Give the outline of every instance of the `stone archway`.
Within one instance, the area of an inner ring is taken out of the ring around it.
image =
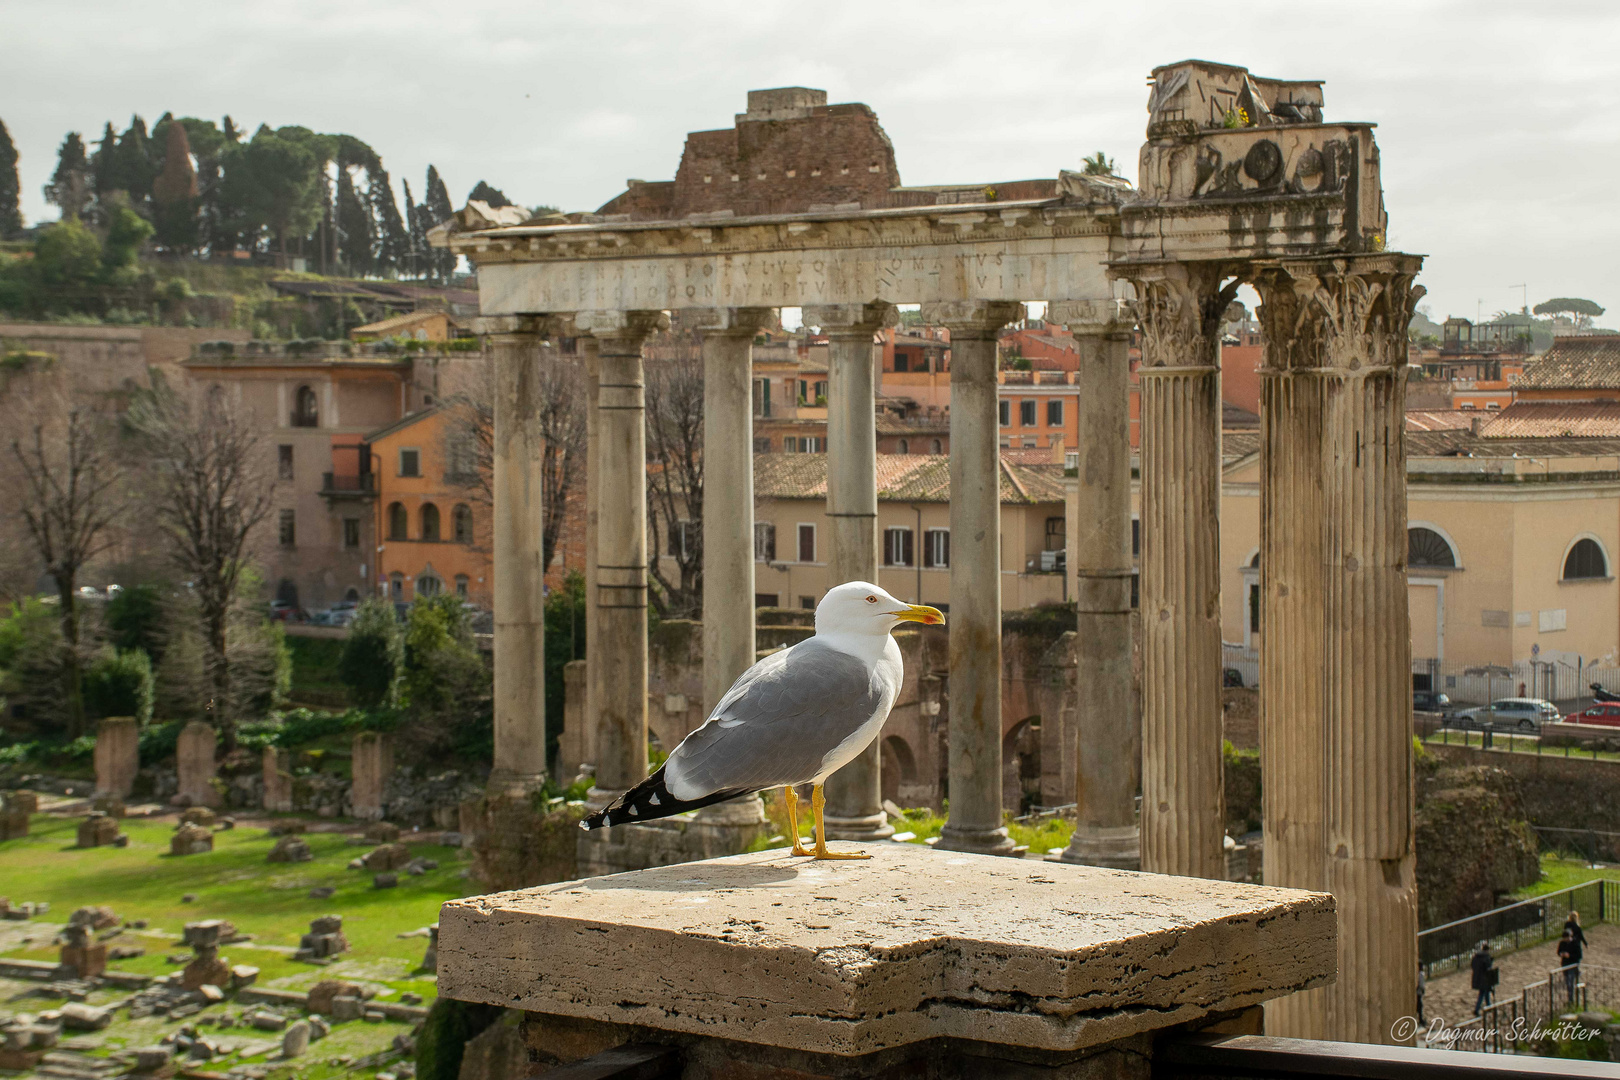
[[[915,756],[906,741],[898,735],[889,735],[883,738],[881,745],[881,790],[883,799],[904,807],[917,800],[912,793],[918,780]]]
[[[1003,738],[1002,758],[1003,766],[1003,801],[1005,810],[1016,815],[1026,813],[1041,801],[1041,719],[1038,715],[1025,718],[1014,725]]]

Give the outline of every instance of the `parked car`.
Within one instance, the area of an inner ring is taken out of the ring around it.
[[[1431,690],[1418,690],[1413,692],[1413,708],[1415,712],[1438,713],[1443,715],[1452,712],[1453,706],[1451,699],[1445,693]]]
[[[311,621],[316,625],[339,627],[347,627],[353,623],[359,604],[352,601],[344,601],[333,605],[329,608],[315,613]]]
[[[1481,729],[1488,720],[1496,731],[1516,730],[1538,732],[1543,724],[1560,722],[1561,718],[1555,706],[1546,700],[1527,698],[1504,698],[1492,702],[1487,706],[1462,710],[1452,715],[1452,723],[1457,727]]]
[[[308,620],[308,613],[295,604],[278,600],[270,605],[269,618],[274,621],[293,622],[304,622]]]
[[[1595,725],[1620,727],[1620,703],[1599,701],[1582,711],[1565,716],[1564,722]]]

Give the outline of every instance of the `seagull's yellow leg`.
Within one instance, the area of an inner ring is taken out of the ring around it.
[[[797,798],[795,788],[791,785],[786,785],[784,790],[792,840],[792,848],[790,854],[794,856],[809,856],[813,853],[802,845],[797,818]]]
[[[812,786],[812,805],[815,828],[815,850],[814,857],[819,860],[855,860],[872,858],[863,852],[835,853],[828,850],[826,846],[826,832],[824,820],[824,799],[823,785],[817,784]]]

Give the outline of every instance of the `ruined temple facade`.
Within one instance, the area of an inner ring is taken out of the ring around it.
[[[997,333],[1035,300],[1074,335],[1080,359],[1073,377],[1082,435],[1068,541],[1077,610],[1072,693],[1061,726],[1073,761],[1079,826],[1062,860],[1213,879],[1225,874],[1221,744],[1219,322],[1239,284],[1251,282],[1263,298],[1261,586],[1266,624],[1261,681],[1267,883],[1334,893],[1338,901],[1338,981],[1267,1006],[1275,1033],[1380,1042],[1415,1005],[1416,933],[1405,557],[1404,343],[1420,258],[1384,251],[1385,217],[1371,124],[1325,122],[1320,83],[1260,79],[1243,68],[1189,60],[1154,70],[1139,183],[1061,170],[1054,179],[906,189],[873,111],[800,88],[755,92],[732,129],[691,134],[674,182],[633,185],[599,212],[517,223],[472,204],[433,236],[476,265],[484,323],[495,352],[495,788],[524,791],[545,776],[537,395],[542,340],[568,335],[581,341],[590,389],[586,704],[599,807],[645,776],[648,729],[647,544],[643,345],[671,316],[704,329],[704,713],[755,657],[751,352],[757,333],[791,305],[828,338],[827,500],[829,577],[874,580],[879,566],[872,340],[907,303],[950,332],[950,631],[944,666],[950,807],[939,849],[1011,855],[1004,825]],[[832,835],[873,841],[887,835],[878,743],[827,784]],[[1129,337],[1140,331],[1141,693],[1133,687]],[[636,846],[620,828],[580,840],[581,867],[625,869]],[[702,810],[700,821],[758,821],[756,800]]]

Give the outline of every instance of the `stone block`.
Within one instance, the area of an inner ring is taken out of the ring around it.
[[[359,1019],[365,1014],[362,999],[357,996],[344,995],[334,998],[332,1002],[331,1015],[335,1020],[342,1021]]]
[[[399,881],[397,873],[385,873],[375,875],[373,879],[373,887],[379,889],[394,888],[398,886]]]
[[[216,735],[212,726],[198,719],[187,724],[180,733],[176,747],[179,787],[178,797],[186,800],[184,804],[193,807],[212,807],[220,805],[220,796],[213,784],[216,774]]]
[[[224,1000],[224,992],[221,984],[209,982],[198,987],[197,992],[207,1004],[214,1004]]]
[[[121,797],[113,795],[99,793],[91,797],[90,806],[92,810],[101,812],[118,819],[124,818],[127,814],[127,807]]]
[[[248,1022],[256,1029],[267,1031],[283,1031],[288,1025],[287,1018],[278,1014],[266,1012],[253,1013]]]
[[[324,980],[317,983],[308,991],[307,998],[308,1009],[312,1012],[330,1016],[335,1015],[333,1011],[333,1001],[340,996],[351,996],[357,999],[362,996],[362,988],[355,983],[338,980]]]
[[[60,1009],[63,1026],[72,1030],[95,1031],[108,1027],[113,1018],[113,1011],[110,1007],[94,1006],[79,1002],[68,1002]]]
[[[376,732],[361,732],[354,737],[351,765],[352,784],[350,794],[351,816],[363,820],[379,820],[384,812],[382,797],[384,786],[393,771],[393,756],[391,740],[388,735]]]
[[[149,1073],[162,1068],[168,1064],[172,1054],[166,1046],[154,1046],[138,1047],[133,1050],[134,1062],[134,1068],[136,1072]]]
[[[262,755],[263,807],[268,813],[287,813],[293,811],[293,782],[290,755],[286,749],[266,747]],[[274,823],[271,834],[275,834]]]
[[[80,979],[90,978],[100,976],[106,969],[108,957],[108,946],[103,942],[93,942],[82,945],[63,945],[59,954],[60,963],[72,968]]]
[[[185,809],[181,814],[179,820],[183,823],[189,823],[211,828],[216,824],[217,816],[213,810],[207,806],[198,805]]]
[[[30,814],[26,811],[8,806],[0,810],[0,841],[23,838],[29,834]]]
[[[96,779],[96,794],[122,799],[130,795],[139,766],[139,726],[134,717],[110,717],[101,720],[97,727],[93,757]]]
[[[234,938],[236,934],[235,925],[227,920],[211,919],[186,923],[183,930],[183,943],[195,949],[213,948]]]
[[[307,934],[302,936],[299,952],[307,954],[307,958],[323,958],[335,956],[349,949],[349,943],[341,932],[325,934]]]
[[[119,833],[119,824],[117,819],[100,812],[94,812],[80,823],[77,832],[77,847],[82,848],[90,848],[112,844]]]
[[[851,1057],[947,1038],[1064,1054],[1235,1011],[1331,981],[1338,965],[1336,911],[1330,895],[1215,881],[934,851],[914,844],[879,844],[866,862],[815,863],[764,852],[447,902],[441,910],[437,987],[447,997],[585,1021],[611,1015],[617,1023],[816,1053]]]
[[[282,1039],[281,1053],[283,1058],[292,1058],[300,1056],[307,1051],[311,1037],[311,1026],[307,1021],[299,1020],[290,1025],[286,1030]]]
[[[406,845],[397,842],[380,845],[359,860],[363,867],[373,871],[392,871],[404,867],[411,859],[411,854]]]
[[[379,821],[370,825],[365,831],[365,839],[375,844],[387,844],[397,842],[400,836],[400,829],[398,825],[387,822]]]
[[[194,991],[206,985],[217,987],[229,985],[231,973],[230,964],[216,955],[199,954],[181,972],[181,988]]]
[[[310,923],[310,934],[325,935],[338,933],[342,930],[343,918],[341,914],[328,914],[313,919]]]
[[[186,823],[179,826],[171,838],[171,855],[179,856],[205,853],[213,850],[213,832],[206,827],[191,823]]]
[[[111,907],[106,905],[96,906],[83,906],[77,909],[70,915],[69,925],[87,927],[94,932],[120,925],[120,919]]]
[[[38,793],[31,791],[16,790],[5,793],[4,804],[7,809],[19,811],[25,814],[34,814],[39,812]]]
[[[309,890],[309,897],[315,899],[326,899],[332,897],[335,893],[335,887],[329,886],[316,886]]]
[[[267,856],[267,861],[289,863],[296,862],[311,861],[313,857],[312,851],[308,844],[300,835],[283,835],[277,842]]]

